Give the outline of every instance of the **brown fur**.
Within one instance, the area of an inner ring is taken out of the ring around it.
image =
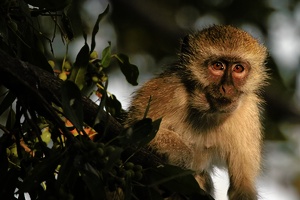
[[[208,173],[215,164],[225,163],[228,168],[230,183],[228,195],[231,200],[257,200],[257,193],[255,187],[255,179],[259,173],[261,156],[261,140],[260,105],[262,101],[259,96],[259,92],[266,83],[267,75],[264,64],[267,55],[266,48],[246,32],[230,26],[213,26],[187,36],[182,43],[182,50],[179,56],[179,61],[157,77],[147,82],[136,93],[129,109],[126,127],[143,117],[150,96],[152,97],[148,117],[155,119],[163,117],[159,131],[149,146],[159,154],[167,156],[169,163],[194,170],[196,179],[203,188],[209,192],[214,190]],[[226,71],[215,71],[210,68],[215,62],[220,60],[226,64]],[[230,70],[237,63],[243,63],[246,67],[243,73],[235,73]],[[221,76],[215,74],[225,73]]]

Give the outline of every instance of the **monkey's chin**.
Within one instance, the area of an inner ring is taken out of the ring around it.
[[[218,112],[223,113],[229,113],[227,114],[234,112],[238,106],[236,105],[232,105],[228,106],[219,108]]]

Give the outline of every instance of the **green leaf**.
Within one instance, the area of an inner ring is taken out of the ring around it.
[[[33,6],[41,8],[44,8],[48,10],[55,11],[61,10],[67,6],[73,1],[71,0],[50,0],[52,1],[46,0],[25,0],[25,2]]]
[[[89,48],[86,42],[85,44],[81,49],[78,54],[71,73],[70,80],[76,83],[80,90],[84,87],[86,82],[85,79],[87,68],[89,61]]]
[[[95,39],[95,37],[99,30],[99,23],[106,14],[108,13],[109,9],[109,5],[107,5],[107,6],[103,13],[99,14],[97,20],[93,29],[92,36],[91,47],[91,51],[89,52],[92,52],[95,48],[96,44]]]
[[[72,82],[70,81],[65,81],[62,85],[61,89],[62,103],[62,107],[65,115],[78,130],[82,131],[83,129],[83,111],[81,95],[79,88]]]
[[[16,98],[15,94],[13,94],[10,90],[6,95],[2,102],[0,104],[0,117],[3,113],[3,112],[9,108],[15,100]]]
[[[111,42],[107,42],[109,43],[109,47],[108,45],[102,52],[102,56],[101,63],[104,68],[108,67],[111,61]]]
[[[137,67],[129,62],[129,59],[127,55],[121,54],[117,54],[116,57],[118,61],[120,68],[123,74],[125,75],[126,79],[130,84],[134,85],[138,85],[137,80],[137,79],[139,75],[139,71]]]

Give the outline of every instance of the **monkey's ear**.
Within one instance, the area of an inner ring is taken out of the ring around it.
[[[181,53],[188,54],[192,53],[191,52],[190,45],[191,35],[186,35],[183,39],[181,45]]]

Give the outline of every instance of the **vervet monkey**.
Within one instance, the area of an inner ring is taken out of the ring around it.
[[[201,188],[213,194],[213,185],[209,173],[214,165],[225,163],[228,168],[230,183],[228,194],[229,200],[257,200],[257,192],[255,186],[255,180],[260,170],[262,135],[262,128],[260,120],[261,102],[260,90],[267,84],[268,74],[265,65],[267,54],[266,48],[245,31],[229,26],[215,25],[189,35],[183,39],[178,61],[157,77],[147,82],[135,93],[128,113],[127,126],[142,118],[145,112],[150,96],[152,97],[147,117],[154,119],[163,118],[156,136],[149,145],[156,153],[167,157],[168,163],[190,169],[195,170],[195,177]]]

